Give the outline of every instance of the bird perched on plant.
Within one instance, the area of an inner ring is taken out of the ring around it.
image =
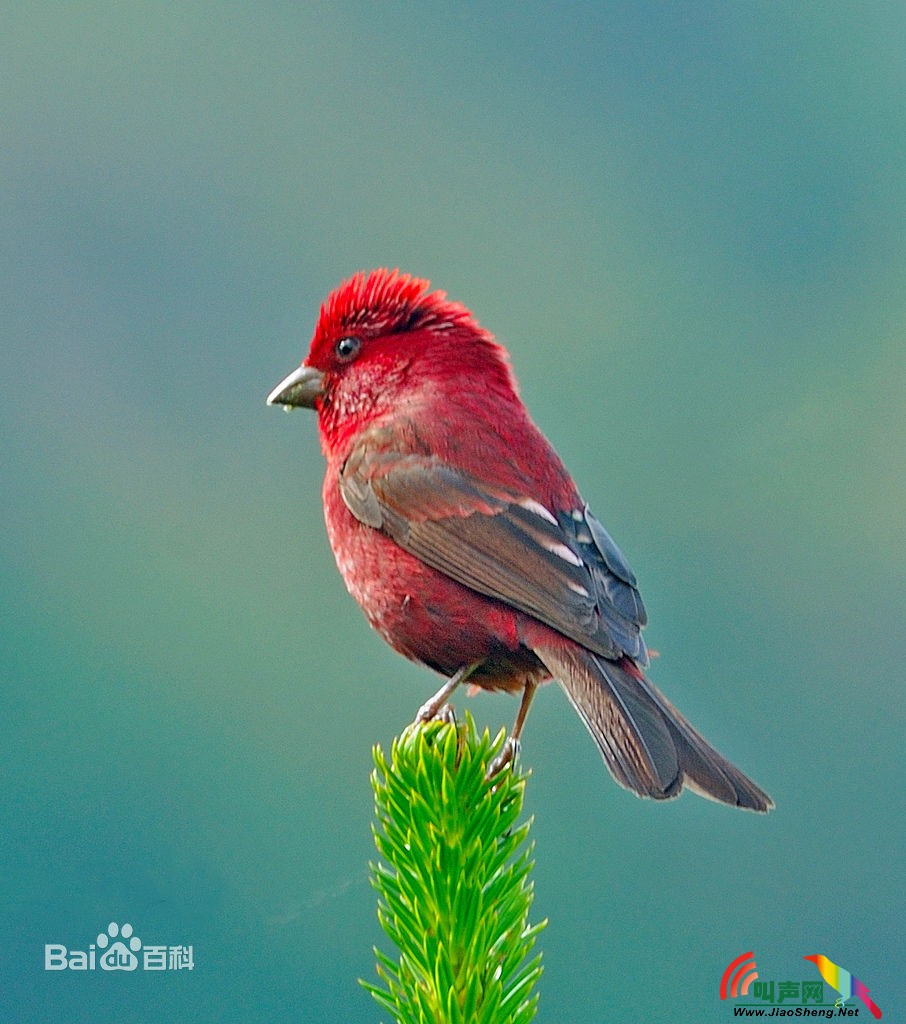
[[[854,995],[863,1003],[876,1019],[881,1019],[883,1013],[870,997],[868,988],[860,981],[843,968],[838,966],[823,955],[810,955],[803,958],[814,963],[827,984],[837,991],[841,997],[834,1005],[841,1007]]]
[[[344,582],[372,625],[396,651],[449,677],[418,713],[422,721],[437,716],[456,687],[467,680],[480,688],[522,693],[513,732],[494,771],[513,756],[537,685],[557,678],[591,734],[616,781],[639,795],[660,799],[676,796],[684,785],[718,801],[758,811],[773,807],[770,797],[708,744],[643,674],[648,658],[641,632],[647,618],[634,575],[618,547],[584,501],[557,454],[532,421],[520,400],[506,352],[466,309],[419,279],[384,269],[353,275],[323,303],[308,355],[268,396],[268,404],[315,408],[327,466],[322,495],[329,539]]]

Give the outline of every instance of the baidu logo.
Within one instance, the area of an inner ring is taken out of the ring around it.
[[[98,949],[104,950],[100,957],[101,968],[105,970],[119,970],[134,971],[138,966],[138,959],[136,953],[141,949],[141,940],[133,934],[132,924],[125,923],[120,930],[116,922],[111,922],[106,933],[99,934],[96,943]],[[110,942],[117,937],[118,933],[122,936],[122,940]],[[127,947],[124,940],[128,940],[128,949]]]
[[[44,966],[46,971],[89,971],[100,970],[110,972],[118,971],[131,972],[141,969],[145,971],[194,970],[194,951],[192,945],[166,945],[143,943],[130,923],[111,922],[105,931],[98,934],[95,942],[90,944],[87,950],[69,949],[63,944],[46,944],[44,948]]]

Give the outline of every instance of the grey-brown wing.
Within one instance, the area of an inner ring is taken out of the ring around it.
[[[634,577],[620,551],[587,506],[563,511],[548,509],[534,499],[496,488],[429,455],[374,451],[362,445],[351,453],[340,475],[340,491],[349,510],[362,522],[385,533],[404,549],[460,583],[521,610],[606,657],[615,658],[625,653],[643,665],[648,660],[640,632],[647,619]]]

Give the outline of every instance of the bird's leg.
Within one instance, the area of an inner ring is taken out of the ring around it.
[[[506,739],[500,752],[492,761],[488,767],[485,779],[491,779],[495,776],[509,763],[513,763],[520,749],[520,736],[525,723],[530,706],[537,688],[537,683],[529,680],[525,684],[518,713],[510,735]]]
[[[420,707],[415,719],[415,723],[422,723],[441,718],[449,722],[450,718],[442,713],[448,699],[461,683],[465,681],[479,666],[480,661],[463,667],[456,671],[432,697]],[[450,715],[452,715],[452,709],[447,709]]]

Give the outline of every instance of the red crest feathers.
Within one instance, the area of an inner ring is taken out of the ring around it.
[[[459,325],[476,325],[467,307],[448,300],[444,291],[430,291],[430,281],[382,268],[356,274],[333,291],[322,305],[312,345],[334,340],[346,333],[363,334],[387,334],[416,329],[440,330]]]

